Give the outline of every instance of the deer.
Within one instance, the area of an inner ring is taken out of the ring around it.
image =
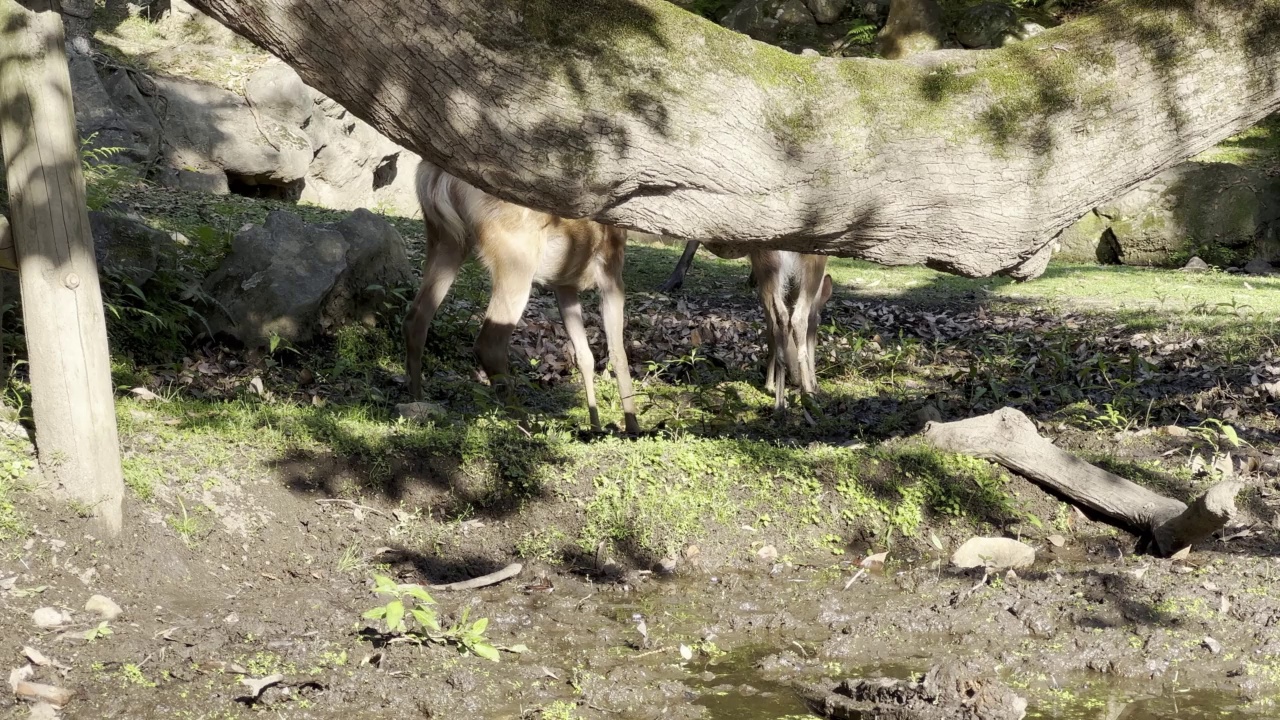
[[[752,269],[751,276],[763,306],[769,355],[766,365],[765,389],[774,392],[774,411],[779,414],[786,409],[786,377],[789,372],[800,387],[803,396],[816,395],[816,343],[821,311],[830,298],[833,290],[831,275],[825,273],[828,257],[789,251],[747,249],[743,246],[714,243],[701,243],[707,250],[724,259],[748,258]],[[666,292],[680,287],[700,243],[694,240],[688,242],[672,274],[660,288]]]
[[[426,250],[421,283],[403,323],[409,393],[415,402],[422,398],[422,364],[429,327],[467,258],[474,255],[490,275],[492,291],[482,325],[473,352],[498,394],[511,405],[515,393],[510,381],[508,352],[511,336],[526,307],[534,284],[552,287],[583,383],[593,430],[601,429],[594,384],[595,362],[587,339],[579,293],[594,288],[599,292],[609,358],[616,374],[627,433],[637,434],[639,429],[624,339],[624,288],[622,275],[627,231],[586,219],[566,219],[498,199],[424,160],[418,166],[415,180],[426,232]]]

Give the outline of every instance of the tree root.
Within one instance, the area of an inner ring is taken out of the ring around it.
[[[1236,514],[1235,497],[1245,487],[1241,480],[1226,480],[1213,486],[1189,505],[1153,492],[1124,478],[1101,469],[1057,447],[1038,434],[1032,421],[1024,414],[1014,408],[1004,408],[991,414],[953,422],[929,422],[924,429],[924,438],[939,449],[970,455],[997,463],[1110,518],[1118,525],[1153,540],[1160,556],[1169,556],[1209,537],[1228,523]]]

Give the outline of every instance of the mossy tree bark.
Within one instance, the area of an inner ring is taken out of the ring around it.
[[[0,145],[3,151],[27,342],[37,449],[42,471],[60,493],[91,511],[101,534],[114,535],[120,531],[123,484],[103,306],[88,218],[61,17],[53,0],[0,0]]]
[[[1089,17],[997,51],[936,51],[902,61],[802,57],[752,41],[660,0],[193,0],[193,4],[290,64],[310,83],[389,136],[463,179],[506,199],[566,216],[585,217],[664,235],[850,255],[890,264],[923,264],[964,275],[1035,275],[1043,268],[1052,236],[1100,202],[1250,126],[1280,105],[1280,0],[1116,0]]]

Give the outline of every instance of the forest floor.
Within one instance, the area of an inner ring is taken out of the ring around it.
[[[57,663],[36,667],[36,680],[75,690],[63,718],[782,718],[806,714],[789,682],[852,675],[907,676],[948,655],[974,658],[1030,700],[1030,718],[1274,717],[1280,693],[1280,575],[1275,478],[1254,467],[1278,452],[1277,402],[1265,386],[1280,379],[1280,278],[1059,264],[1033,283],[968,279],[833,259],[836,292],[824,316],[819,346],[820,414],[811,426],[795,411],[779,426],[762,387],[762,317],[743,264],[699,256],[681,292],[656,293],[681,248],[643,241],[628,247],[628,339],[645,435],[587,434],[585,405],[550,293],[537,291],[513,344],[525,414],[518,418],[495,406],[469,355],[486,299],[486,275],[469,263],[431,330],[424,393],[444,414],[422,424],[395,418],[394,405],[407,401],[396,329],[404,307],[388,307],[378,328],[350,327],[319,343],[254,356],[189,336],[177,318],[191,309],[107,284],[127,490],[125,536],[116,544],[93,538],[79,512],[38,500],[29,444],[15,422],[6,423],[0,476],[0,639],[15,669],[29,646]],[[936,451],[914,436],[926,415],[958,420],[1011,405],[1023,410],[1061,447],[1163,493],[1188,500],[1229,467],[1250,477],[1238,522],[1179,561],[1137,553],[1134,539],[988,463]],[[183,232],[193,244],[166,281],[177,287],[216,264],[235,230],[280,205],[236,197],[210,198],[93,176],[96,197],[129,203],[154,225]],[[373,594],[375,573],[406,583],[440,584],[474,577],[520,561],[520,576],[481,591],[430,591],[446,632],[422,646],[383,634],[362,614],[389,601]],[[974,534],[1018,537],[1039,549],[1037,565],[1011,578],[951,569],[950,551]],[[11,364],[6,401],[26,420],[25,367]],[[100,593],[124,609],[105,625],[84,603]],[[621,422],[612,378],[600,376],[604,419]],[[390,217],[420,260],[421,223]],[[67,611],[60,624],[40,629],[31,614],[43,606]],[[605,357],[593,298],[586,318],[597,357]],[[27,718],[28,709],[5,696],[0,718]],[[6,352],[22,350],[12,316],[6,326]],[[498,664],[459,649],[497,646]],[[244,680],[283,675],[257,695]],[[343,214],[291,207],[315,221]]]

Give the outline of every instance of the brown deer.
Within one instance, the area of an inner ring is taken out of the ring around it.
[[[816,340],[821,310],[832,295],[832,278],[825,271],[827,256],[772,250],[749,250],[745,246],[703,243],[707,250],[724,259],[749,258],[754,282],[763,306],[769,355],[766,367],[766,389],[775,392],[775,411],[786,410],[785,384],[788,371],[795,378],[805,396],[817,392],[816,367]],[[672,274],[662,286],[665,291],[679,288],[698,248],[699,241],[689,241]]]
[[[512,400],[508,357],[510,337],[525,308],[534,282],[553,287],[584,385],[592,428],[600,427],[594,384],[594,360],[587,340],[579,294],[583,290],[598,288],[601,299],[601,311],[609,354],[618,382],[627,433],[639,432],[624,339],[624,290],[622,277],[626,231],[585,219],[565,219],[502,201],[424,161],[417,167],[417,190],[426,228],[426,254],[421,285],[403,324],[409,390],[414,401],[421,398],[422,360],[428,328],[467,256],[474,254],[489,272],[492,283],[491,297],[474,350],[483,369],[505,400]]]

